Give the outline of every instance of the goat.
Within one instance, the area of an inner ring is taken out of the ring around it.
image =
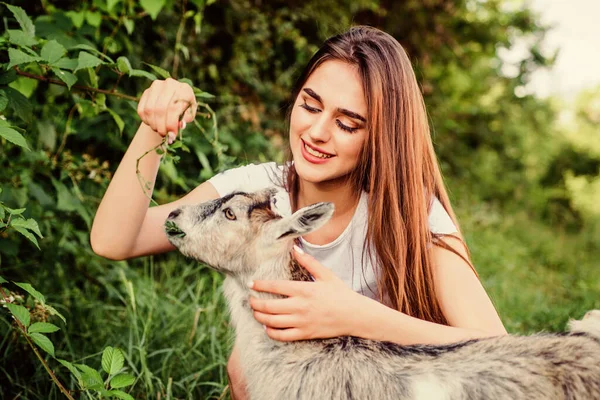
[[[185,255],[206,264],[225,275],[224,294],[228,301],[232,322],[239,340],[241,364],[250,398],[264,400],[311,399],[474,399],[529,399],[600,399],[600,310],[589,311],[581,321],[571,321],[569,333],[516,336],[511,335],[471,340],[445,345],[401,345],[352,337],[286,342],[278,342],[268,337],[262,325],[255,320],[248,302],[250,291],[245,282],[261,279],[290,279],[310,281],[311,277],[294,261],[290,253],[296,238],[320,228],[333,214],[333,204],[319,203],[301,209],[290,216],[283,217],[275,212],[273,188],[249,194],[240,192],[194,206],[184,206],[171,212],[165,224],[165,231],[171,243]],[[253,292],[254,297],[273,298],[278,296],[266,293]]]

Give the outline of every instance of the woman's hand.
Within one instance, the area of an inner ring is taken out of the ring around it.
[[[145,90],[138,104],[137,112],[143,122],[157,132],[163,137],[169,135],[169,142],[173,141],[177,132],[185,127],[185,123],[192,122],[196,115],[197,104],[192,87],[188,84],[179,82],[171,78],[164,80],[155,80],[148,89]],[[185,110],[185,114],[180,124],[179,118]]]
[[[311,256],[296,250],[294,254],[297,261],[315,278],[315,282],[282,281],[254,281],[250,289],[284,295],[289,297],[282,299],[260,299],[250,296],[250,304],[254,311],[254,316],[257,321],[265,325],[268,336],[278,341],[291,341],[353,335],[357,310],[370,304],[369,299],[348,288],[341,279]]]

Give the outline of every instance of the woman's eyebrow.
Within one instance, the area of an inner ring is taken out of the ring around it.
[[[362,121],[363,122],[367,122],[365,118],[359,114],[355,112],[345,109],[341,108],[337,108],[336,111],[341,113],[351,118],[357,119]],[[319,95],[311,89],[309,88],[304,88],[303,91],[318,101],[322,104],[323,104],[323,102],[321,96]]]

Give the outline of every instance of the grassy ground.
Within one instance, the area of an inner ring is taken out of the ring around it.
[[[137,398],[182,399],[218,398],[224,395],[226,382],[225,366],[232,339],[220,290],[221,277],[209,270],[188,261],[176,253],[167,256],[148,258],[130,263],[112,263],[92,280],[63,279],[59,282],[34,282],[46,295],[51,303],[62,304],[69,323],[63,330],[52,335],[59,357],[100,368],[101,352],[106,345],[117,346],[124,350],[127,368],[138,378],[131,393]],[[456,208],[477,269],[507,328],[512,333],[528,333],[542,330],[561,331],[569,318],[579,318],[589,309],[600,308],[600,276],[597,272],[599,252],[583,234],[567,235],[531,219],[523,212],[507,215],[479,203],[465,204]],[[18,393],[24,399],[57,399],[62,397],[49,381],[46,373],[24,344],[9,333],[7,314],[2,313],[0,351],[0,398],[12,398]],[[76,387],[66,370],[51,359],[50,364],[70,389]]]
[[[553,228],[531,218],[522,210],[507,216],[498,211],[480,204],[458,209],[459,218],[476,267],[485,286],[509,332],[525,334],[540,330],[557,331],[563,330],[569,318],[580,318],[589,309],[600,308],[600,275],[597,271],[600,264],[600,250],[585,233],[569,234]]]

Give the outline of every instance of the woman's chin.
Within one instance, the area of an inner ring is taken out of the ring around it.
[[[297,163],[295,163],[295,169],[298,176],[300,180],[307,183],[316,184],[321,184],[326,183],[330,184],[342,180],[339,174],[337,174],[329,168],[323,168],[323,166],[319,166],[315,168],[310,165],[300,165]]]

